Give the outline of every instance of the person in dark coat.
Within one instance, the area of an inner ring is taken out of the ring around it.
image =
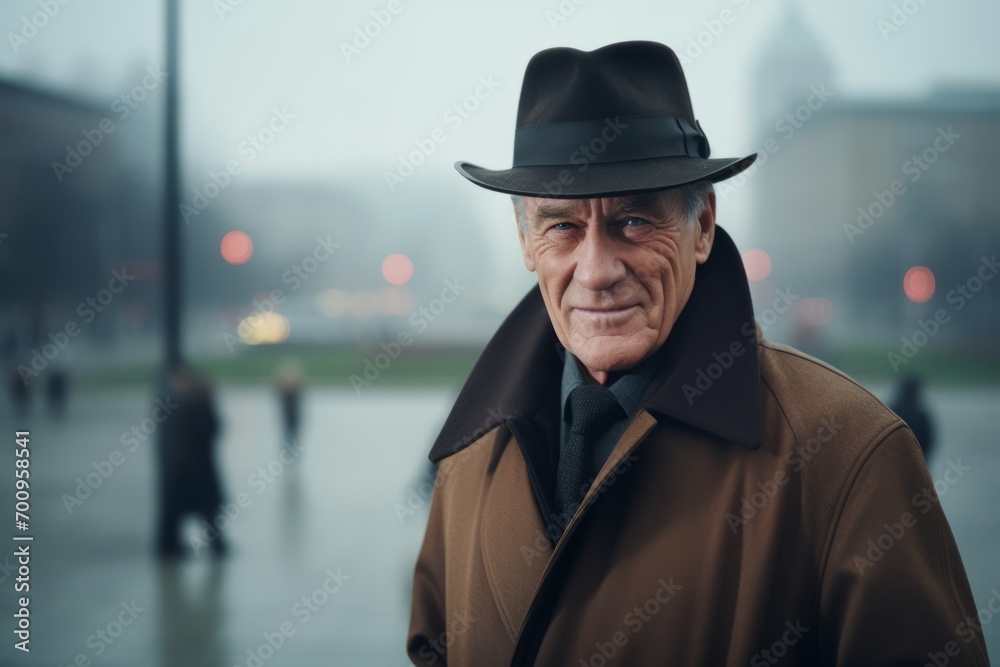
[[[46,385],[46,399],[48,408],[51,415],[55,418],[62,418],[66,415],[69,387],[68,371],[64,368],[60,367],[53,367],[49,372]]]
[[[207,379],[182,366],[176,366],[168,373],[162,398],[176,406],[160,427],[158,459],[159,494],[159,523],[157,541],[157,553],[162,557],[181,556],[180,530],[182,521],[186,515],[193,513],[208,523],[207,539],[213,552],[218,555],[225,552],[225,542],[222,534],[216,530],[214,523],[223,499],[214,454],[214,442],[219,430],[219,421],[214,404],[212,388]]]
[[[301,418],[301,401],[303,381],[303,375],[301,366],[294,362],[287,362],[280,367],[277,374],[277,387],[279,398],[283,428],[284,446],[289,447],[297,442]]]
[[[18,417],[23,417],[27,415],[30,409],[30,390],[25,376],[22,376],[17,363],[17,355],[20,347],[17,334],[13,331],[7,331],[0,342],[0,361],[9,367],[7,378],[7,387],[14,414]]]
[[[933,420],[925,405],[923,398],[922,383],[918,376],[905,376],[897,385],[895,398],[889,408],[906,423],[913,432],[923,452],[925,460],[929,461],[934,447],[934,429]]]
[[[8,386],[11,398],[14,414],[19,417],[27,416],[30,410],[30,406],[31,398],[29,386],[24,380],[16,367],[13,367],[8,375]]]

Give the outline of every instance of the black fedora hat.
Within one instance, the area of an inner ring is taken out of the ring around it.
[[[694,115],[681,63],[669,47],[652,41],[631,41],[612,44],[590,52],[561,47],[540,51],[528,62],[522,86],[515,131],[513,167],[505,170],[490,170],[461,160],[454,167],[466,178],[481,187],[505,193],[548,198],[581,198],[618,196],[665,189],[705,180],[716,182],[734,176],[751,165],[757,156],[709,159],[709,141]]]

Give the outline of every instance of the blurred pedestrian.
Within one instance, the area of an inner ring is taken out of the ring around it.
[[[278,368],[276,382],[279,398],[284,441],[286,447],[295,444],[298,438],[301,416],[301,398],[303,383],[303,372],[300,364],[293,360],[284,363]]]
[[[19,348],[18,335],[12,330],[6,330],[0,341],[0,357],[6,364],[16,359]]]
[[[17,357],[20,347],[17,334],[12,330],[7,330],[0,342],[0,361],[10,369],[7,378],[7,386],[13,412],[17,417],[23,417],[28,414],[30,406],[30,391],[27,381],[27,376],[23,376],[18,368]]]
[[[46,382],[46,399],[47,405],[50,415],[56,418],[61,418],[65,416],[68,396],[68,372],[65,368],[57,366],[53,366],[49,371]]]
[[[182,555],[180,532],[182,521],[189,514],[195,514],[213,527],[209,532],[211,550],[218,556],[225,552],[225,542],[222,535],[215,530],[214,522],[222,500],[221,488],[214,453],[216,436],[219,430],[219,421],[214,403],[213,390],[209,380],[178,364],[169,371],[159,398],[169,415],[161,423],[158,454],[159,508],[158,534],[156,547],[158,556],[168,558]]]
[[[28,384],[22,376],[17,368],[13,367],[8,376],[8,385],[14,414],[18,417],[23,417],[27,416],[30,410],[30,390]]]
[[[926,406],[923,395],[923,387],[921,379],[913,374],[902,378],[897,385],[895,397],[890,405],[890,409],[906,423],[913,432],[923,452],[925,460],[929,462],[934,446],[934,429],[933,420]]]

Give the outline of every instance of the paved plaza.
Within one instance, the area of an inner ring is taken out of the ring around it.
[[[201,555],[165,567],[152,557],[155,480],[153,439],[137,443],[121,437],[150,415],[151,395],[140,391],[110,391],[73,398],[68,416],[58,423],[36,416],[14,420],[7,410],[0,419],[6,439],[0,501],[7,504],[10,522],[0,536],[9,545],[0,549],[1,665],[99,665],[111,667],[215,667],[291,665],[407,665],[404,650],[412,569],[427,511],[401,512],[400,507],[425,497],[426,453],[454,398],[454,389],[404,389],[373,387],[359,398],[351,389],[314,388],[305,394],[302,449],[292,463],[282,463],[277,400],[269,388],[221,388],[218,398],[225,427],[218,451],[226,499],[243,495],[243,504],[231,506],[222,534],[232,547],[228,558],[215,562],[203,547]],[[970,468],[941,498],[963,554],[978,606],[984,609],[1000,585],[1000,453],[995,422],[1000,399],[999,390],[952,389],[930,392],[941,444],[930,466],[933,478],[942,479],[951,461]],[[27,425],[31,431],[31,551],[31,654],[13,650],[13,493],[13,431]],[[1000,657],[1000,616],[983,617],[991,655]],[[77,489],[90,473],[110,470],[105,463],[116,449],[122,455],[96,488]]]

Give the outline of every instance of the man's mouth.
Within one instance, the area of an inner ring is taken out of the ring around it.
[[[626,321],[633,316],[639,309],[639,305],[631,305],[629,306],[595,307],[574,307],[571,312],[590,321],[601,323],[616,324]]]

